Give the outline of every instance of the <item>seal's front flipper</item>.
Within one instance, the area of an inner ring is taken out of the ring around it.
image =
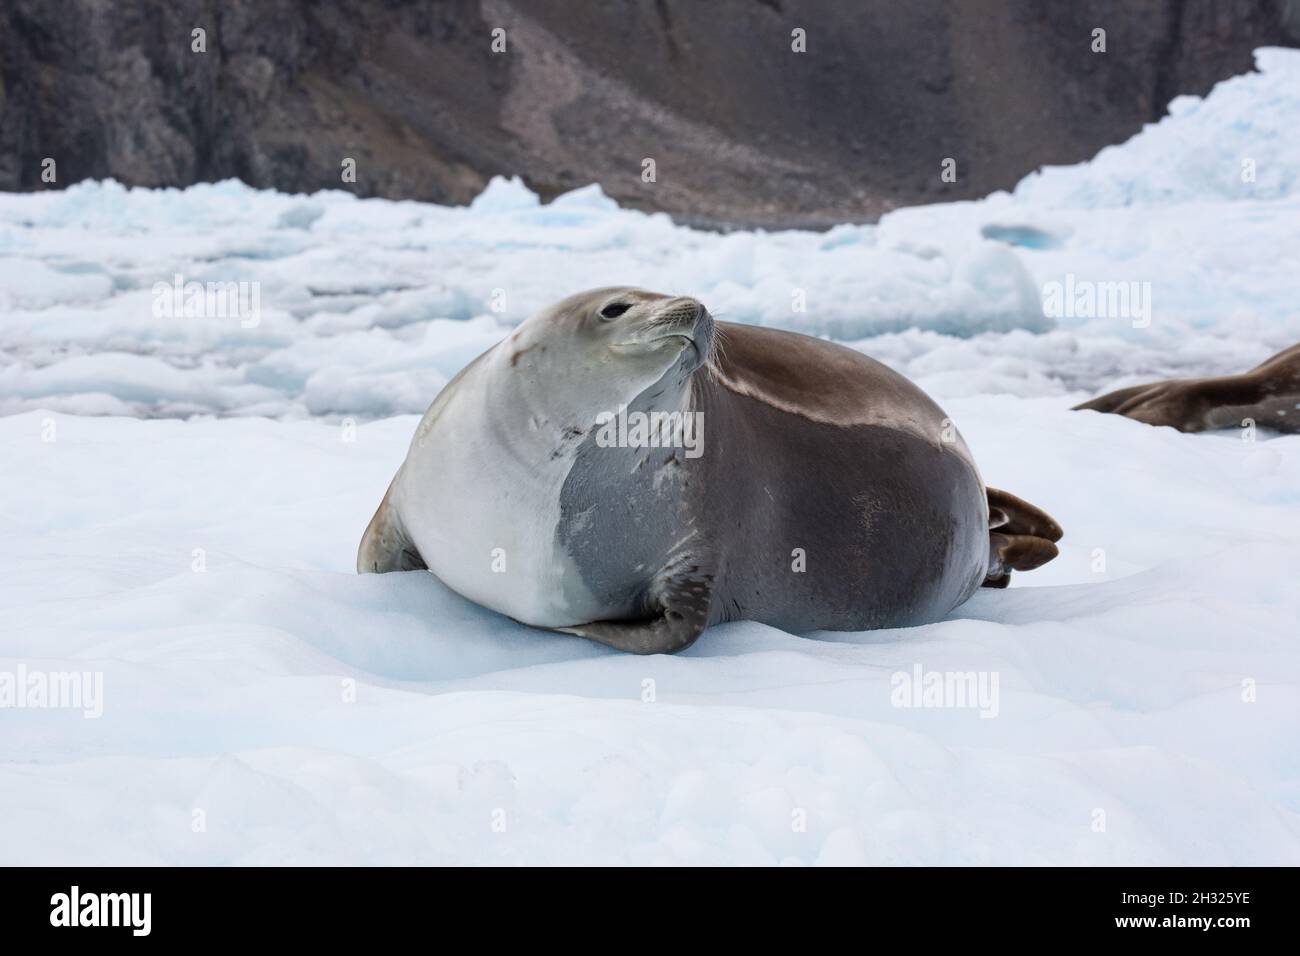
[[[1110,392],[1081,404],[1074,406],[1072,410],[1092,410],[1104,413],[1117,413],[1119,408],[1153,387],[1154,383],[1147,383]]]
[[[689,566],[672,575],[661,584],[654,599],[658,613],[644,619],[620,621],[600,621],[574,627],[556,628],[560,632],[581,636],[620,650],[637,654],[675,653],[690,646],[709,624],[713,577],[696,566]]]
[[[1004,588],[1009,584],[1011,570],[1032,570],[1052,560],[1059,553],[1055,544],[1064,534],[1058,523],[1045,512],[1012,494],[993,488],[987,488],[989,509],[990,545],[988,573],[982,587]]]
[[[1184,432],[1244,426],[1247,422],[1284,432],[1300,432],[1300,417],[1293,413],[1300,404],[1300,344],[1275,355],[1246,373],[1213,378],[1191,379],[1173,379],[1114,391],[1076,406],[1074,410],[1091,410],[1122,415],[1147,424],[1172,427]]]
[[[394,571],[425,570],[428,566],[403,530],[388,499],[392,492],[392,485],[365,531],[358,550],[357,569],[359,573],[384,573]]]

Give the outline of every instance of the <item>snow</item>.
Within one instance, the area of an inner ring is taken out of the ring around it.
[[[0,863],[905,863],[1300,864],[1300,436],[1185,434],[1067,408],[1096,391],[1158,376],[1237,371],[1300,339],[1299,52],[1262,49],[1259,73],[1233,79],[1090,163],[1028,177],[1011,195],[894,212],[876,226],[841,226],[827,233],[701,233],[615,206],[593,186],[543,205],[519,183],[497,179],[470,208],[261,192],[227,182],[172,191],[87,182],[63,191],[0,198],[0,643]],[[1047,508],[1067,529],[1060,558],[1002,591],[983,591],[944,621],[916,629],[796,636],[750,622],[715,628],[679,657],[637,658],[522,626],[465,602],[426,574],[354,575],[355,547],[427,403],[460,367],[534,309],[579,288],[624,282],[698,295],[722,318],[791,327],[846,340],[916,379],[957,421],[987,480]],[[1065,279],[1150,283],[1151,319],[1043,316],[1041,290]],[[156,317],[154,287],[186,282],[260,282],[259,315]],[[5,679],[21,671],[99,675],[102,717],[84,707],[5,706]],[[971,675],[994,695],[981,706],[900,706],[918,668],[922,677]],[[1256,160],[1257,182],[1240,183],[1241,158]]]

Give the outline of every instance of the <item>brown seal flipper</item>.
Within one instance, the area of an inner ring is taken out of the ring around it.
[[[394,508],[389,503],[396,477],[364,533],[358,550],[357,569],[359,573],[385,573],[394,571],[427,570],[426,563],[403,530]]]
[[[1093,410],[1105,413],[1116,413],[1120,407],[1131,399],[1152,388],[1154,383],[1147,383],[1113,391],[1076,406],[1071,410]]]
[[[583,625],[554,629],[561,632],[588,638],[622,651],[645,655],[676,652],[688,648],[708,626],[713,586],[713,576],[696,565],[690,565],[669,576],[654,590],[658,593],[648,597],[650,616],[635,620],[599,621]]]
[[[1244,374],[1204,379],[1174,379],[1121,389],[1076,406],[1074,410],[1091,410],[1122,415],[1148,424],[1170,426],[1184,432],[1197,432],[1209,429],[1243,426],[1246,422],[1283,432],[1300,432],[1300,344],[1283,351]]]
[[[982,587],[1005,588],[1009,583],[1011,570],[1032,570],[1055,558],[1059,552],[1054,542],[1062,537],[1063,532],[1058,523],[1045,512],[1020,498],[1007,492],[990,487],[986,489],[988,498],[990,534],[989,572]]]

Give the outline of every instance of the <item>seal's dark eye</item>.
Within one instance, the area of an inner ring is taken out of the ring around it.
[[[609,304],[600,311],[600,315],[604,318],[609,319],[613,319],[622,315],[631,308],[631,304],[619,302]]]

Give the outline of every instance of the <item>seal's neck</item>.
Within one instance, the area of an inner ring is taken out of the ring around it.
[[[484,416],[495,420],[498,437],[521,454],[553,460],[570,458],[582,441],[611,419],[626,421],[628,415],[673,414],[680,416],[691,413],[693,402],[691,375],[678,365],[670,369],[657,380],[638,390],[637,383],[620,381],[616,369],[599,366],[588,368],[578,364],[568,369],[548,368],[544,361],[512,361],[517,353],[505,348],[493,357],[493,367],[485,377],[495,385],[485,397]]]

